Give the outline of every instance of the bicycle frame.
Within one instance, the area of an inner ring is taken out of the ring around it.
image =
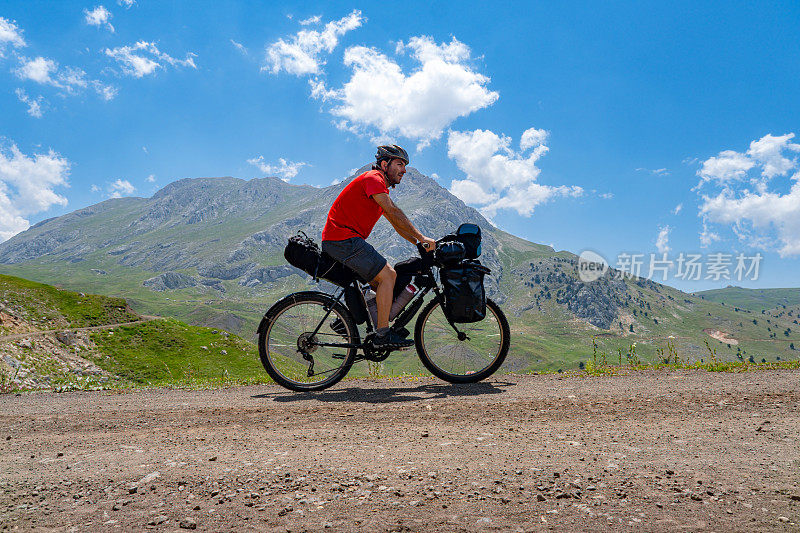
[[[418,275],[418,279],[423,281],[424,285],[395,319],[391,327],[396,331],[405,327],[417,313],[422,306],[426,295],[433,289],[437,297],[442,298],[441,291],[435,280],[432,269],[432,261],[426,264],[423,273]],[[355,343],[331,343],[314,341],[315,346],[364,349],[365,342]],[[312,337],[316,335],[331,313],[334,306],[330,306],[312,333]],[[451,326],[457,333],[461,341],[468,337],[456,327],[443,307],[444,314]],[[367,334],[371,333],[376,330],[376,325],[372,323],[372,317],[367,311],[366,322]],[[354,286],[360,294],[366,310],[367,307],[357,281],[353,280],[349,286]],[[347,287],[342,287],[336,296],[335,302],[339,303]]]

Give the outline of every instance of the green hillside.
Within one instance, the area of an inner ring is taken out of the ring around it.
[[[758,311],[779,308],[800,306],[800,288],[749,289],[735,286],[730,286],[725,288],[696,292],[694,294],[706,300],[753,311]]]
[[[15,277],[0,275],[0,311],[25,320],[39,329],[55,329],[60,328],[96,326],[112,323],[130,322],[139,319],[138,315],[131,311],[124,299],[65,291],[51,286]],[[9,325],[0,324],[0,335],[4,335]]]
[[[131,311],[123,299],[78,293],[10,276],[0,276],[0,391],[44,389],[62,390],[136,386],[188,385],[258,382],[269,381],[261,365],[254,345],[228,332],[210,328],[188,325],[173,319],[143,318]],[[43,334],[39,331],[58,330]]]

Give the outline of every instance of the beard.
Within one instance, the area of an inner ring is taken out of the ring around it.
[[[387,180],[389,183],[390,187],[394,188],[396,185],[400,183],[402,176],[398,170],[390,169],[386,171]]]

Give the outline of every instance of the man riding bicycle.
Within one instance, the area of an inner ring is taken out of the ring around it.
[[[389,221],[400,236],[414,244],[421,242],[424,247],[431,250],[435,247],[435,241],[425,236],[415,227],[404,213],[389,197],[389,187],[393,188],[400,183],[409,162],[407,151],[396,145],[384,145],[377,148],[376,162],[370,170],[353,179],[336,198],[328,214],[326,223],[322,233],[322,250],[355,272],[375,290],[377,307],[377,331],[372,344],[376,349],[400,349],[414,345],[414,340],[404,338],[389,328],[388,323],[397,273],[366,240],[382,214]]]

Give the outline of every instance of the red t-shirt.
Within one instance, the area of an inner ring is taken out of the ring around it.
[[[325,226],[322,232],[322,241],[339,241],[354,237],[360,237],[366,240],[382,214],[383,210],[371,197],[376,194],[389,192],[382,173],[377,170],[370,170],[353,179],[342,191],[335,200],[329,212]]]

